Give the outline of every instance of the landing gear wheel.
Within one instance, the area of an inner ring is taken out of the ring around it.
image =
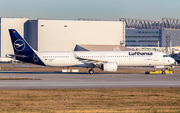
[[[94,72],[91,68],[89,71],[89,74],[94,74]]]

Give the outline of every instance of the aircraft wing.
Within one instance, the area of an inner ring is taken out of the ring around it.
[[[86,58],[82,58],[78,56],[74,51],[73,53],[75,58],[78,59],[78,60],[84,62],[82,63],[90,64],[99,63],[97,62],[102,63],[107,61],[93,59]]]

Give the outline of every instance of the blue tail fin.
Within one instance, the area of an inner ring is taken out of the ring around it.
[[[29,52],[33,52],[34,54],[34,49],[33,51],[32,47],[30,47],[28,43],[21,37],[17,31],[13,29],[9,29],[9,31],[11,38],[12,43],[15,54],[20,54],[18,55],[24,54],[25,51],[26,53]]]
[[[35,51],[26,41],[26,40],[23,39],[16,30],[12,29],[9,29],[10,36],[11,38],[12,44],[14,51],[16,59],[19,60],[27,62],[32,63],[43,65],[44,65],[44,64],[37,55]]]

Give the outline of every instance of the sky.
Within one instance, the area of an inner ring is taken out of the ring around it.
[[[128,18],[137,19],[152,20],[161,21],[162,17],[180,19],[180,0],[0,0],[0,17],[13,17],[17,18],[24,17],[31,19],[43,18],[48,19],[76,20],[79,18],[99,19],[108,20],[119,20],[119,18]]]

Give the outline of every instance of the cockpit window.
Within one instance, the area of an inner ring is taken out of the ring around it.
[[[171,57],[168,55],[163,55],[163,57]]]

